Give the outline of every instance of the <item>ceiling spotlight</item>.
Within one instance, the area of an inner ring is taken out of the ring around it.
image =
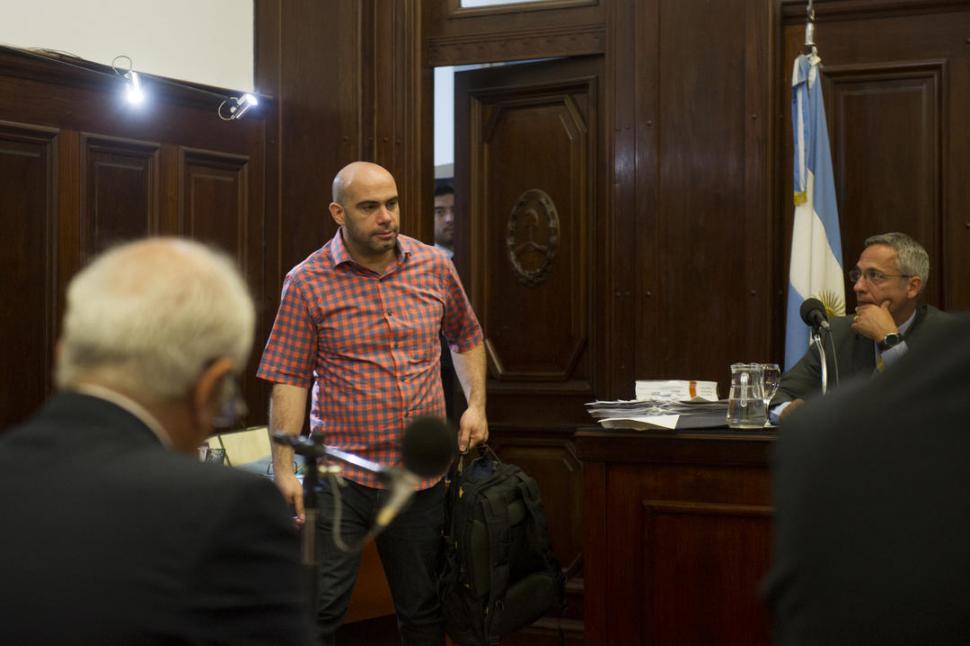
[[[145,95],[141,87],[139,74],[133,70],[133,61],[129,56],[125,55],[116,56],[112,63],[112,68],[116,74],[120,76],[126,80],[125,95],[126,101],[132,105],[139,105],[143,103],[145,99]],[[126,66],[119,66],[119,62],[124,62],[128,62]]]
[[[125,94],[127,102],[133,105],[139,105],[144,101],[145,95],[141,88],[138,72],[131,71],[125,76],[128,80]]]
[[[226,121],[239,119],[251,108],[258,105],[258,100],[252,93],[245,93],[239,97],[229,97],[220,104],[218,108],[218,113],[221,118]]]

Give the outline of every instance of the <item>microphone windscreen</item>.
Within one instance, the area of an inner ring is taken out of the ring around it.
[[[800,315],[803,321],[809,325],[816,325],[818,320],[827,321],[826,311],[824,305],[818,298],[809,298],[804,301],[800,308]]]
[[[422,478],[428,478],[440,475],[448,468],[457,453],[457,433],[443,419],[427,416],[413,419],[404,430],[402,445],[402,463],[406,470]]]

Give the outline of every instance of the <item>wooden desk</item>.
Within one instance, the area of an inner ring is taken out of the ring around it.
[[[750,646],[768,643],[768,616],[758,599],[757,588],[769,565],[771,511],[768,463],[775,432],[744,432],[724,430],[676,432],[606,431],[595,427],[576,433],[577,454],[584,466],[585,526],[584,564],[585,588],[585,633],[588,644],[702,645],[707,644]]]

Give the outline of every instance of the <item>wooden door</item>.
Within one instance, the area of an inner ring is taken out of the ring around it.
[[[457,73],[456,77],[456,261],[485,334],[489,369],[488,411],[493,445],[503,459],[518,465],[538,480],[546,509],[552,545],[563,566],[579,563],[582,547],[582,476],[572,437],[575,426],[589,421],[583,405],[602,387],[608,362],[604,359],[600,334],[605,308],[592,281],[601,252],[596,219],[603,217],[601,95],[602,57],[586,57],[501,66]]]

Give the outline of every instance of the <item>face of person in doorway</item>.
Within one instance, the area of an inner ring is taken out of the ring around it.
[[[434,197],[434,235],[435,243],[449,249],[453,249],[454,239],[454,207],[455,197],[454,193],[446,193]]]
[[[341,199],[330,206],[331,213],[338,225],[342,227],[343,236],[351,255],[362,260],[371,260],[393,257],[400,225],[399,198],[395,180],[388,171],[374,164],[362,164],[348,172],[343,185]]]
[[[914,311],[920,290],[921,282],[920,277],[900,275],[896,251],[887,245],[875,244],[865,247],[851,275],[858,271],[859,275],[853,286],[857,301],[857,306],[873,305],[877,307],[888,301],[890,311],[897,324],[906,320]]]

